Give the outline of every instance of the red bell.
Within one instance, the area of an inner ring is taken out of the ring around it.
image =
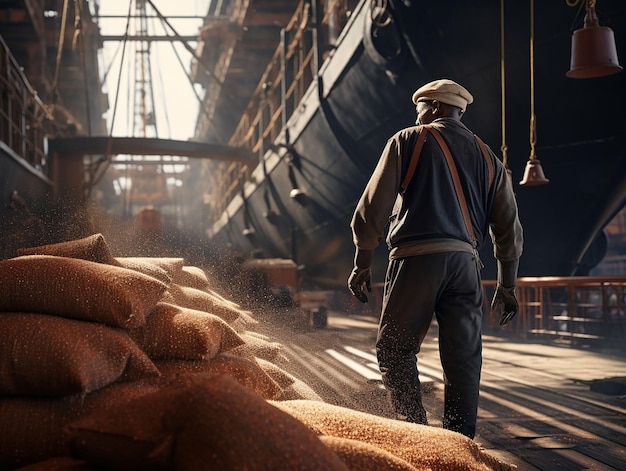
[[[622,68],[619,64],[613,31],[609,28],[600,26],[592,1],[587,3],[584,27],[575,31],[572,36],[571,59],[570,69],[565,76],[572,78],[592,78],[610,75],[620,72]]]
[[[546,184],[550,181],[545,177],[540,161],[536,158],[532,158],[528,160],[526,165],[524,175],[522,181],[520,181],[520,186],[537,186]]]

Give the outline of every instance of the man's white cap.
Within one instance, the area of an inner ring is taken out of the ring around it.
[[[459,108],[464,112],[468,104],[473,103],[473,97],[469,91],[454,81],[447,79],[441,79],[426,84],[416,90],[412,96],[413,103],[416,104],[420,101],[427,101],[436,100]]]

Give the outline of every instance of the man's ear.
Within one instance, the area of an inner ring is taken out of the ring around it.
[[[440,102],[436,101],[438,100],[433,100],[431,105],[432,107],[431,109],[433,114],[437,114],[439,112],[440,108]]]

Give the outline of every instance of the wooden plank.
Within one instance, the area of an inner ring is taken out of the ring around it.
[[[600,463],[610,466],[618,470],[622,470],[626,469],[626,448],[609,447],[603,444],[594,444],[593,443],[586,445],[582,445],[576,448],[578,451],[595,460]]]
[[[603,337],[595,335],[579,333],[566,331],[562,331],[543,329],[531,329],[530,333],[534,334],[555,336],[568,337],[580,338],[598,340],[602,339]]]
[[[525,461],[531,464],[541,470],[550,471],[570,471],[579,470],[581,471],[586,468],[581,467],[578,463],[567,458],[554,450],[536,449],[524,449],[519,451],[519,456]]]

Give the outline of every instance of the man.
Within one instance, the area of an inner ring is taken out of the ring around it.
[[[488,232],[492,239],[498,267],[498,282],[491,308],[501,314],[500,325],[506,324],[518,311],[515,289],[519,258],[522,252],[523,236],[512,186],[502,162],[460,120],[473,97],[463,86],[444,78],[424,85],[413,94],[417,115],[417,125],[400,131],[390,138],[357,206],[351,224],[356,251],[354,268],[347,283],[351,291],[362,303],[367,301],[365,290],[371,291],[371,265],[373,251],[379,243],[387,226],[387,243],[390,249],[376,348],[382,378],[395,411],[408,421],[427,425],[427,415],[423,406],[416,357],[435,313],[439,328],[439,348],[445,382],[444,427],[461,433],[471,438],[475,436],[482,354],[481,330],[483,297],[478,252]]]

